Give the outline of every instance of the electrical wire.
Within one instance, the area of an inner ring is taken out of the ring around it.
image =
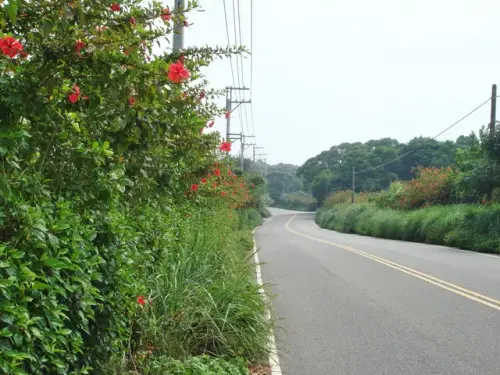
[[[500,94],[494,98],[490,97],[488,99],[471,111],[454,123],[430,139],[435,139],[454,127],[473,114],[493,99],[500,97]],[[371,167],[361,171],[354,173],[359,174],[370,171],[378,169],[385,166],[406,156],[420,149],[424,145],[421,145],[385,163],[379,165],[375,167]]]
[[[230,41],[229,26],[226,7],[226,2],[227,1],[223,0],[224,13],[225,19],[226,32],[227,36],[228,48],[230,45]],[[235,82],[235,78],[233,65],[232,56],[229,57],[229,58],[231,70],[233,86],[234,86]]]
[[[243,45],[242,37],[241,20],[240,4],[240,0],[237,0],[238,25],[239,33],[239,39],[240,45]],[[244,60],[242,55],[237,56],[241,59],[240,60],[241,76],[243,88],[245,88],[246,87],[245,82],[245,77]],[[246,106],[243,106],[243,110],[245,121],[247,135],[255,136],[250,131]],[[246,96],[244,91],[242,95],[243,96],[243,100],[246,100]],[[241,125],[242,127],[243,130],[243,121]]]

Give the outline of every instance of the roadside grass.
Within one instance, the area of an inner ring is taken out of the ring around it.
[[[268,339],[272,324],[266,317],[266,302],[261,298],[254,277],[254,266],[250,258],[253,242],[250,229],[261,222],[260,214],[252,209],[243,210],[237,215],[225,208],[195,215],[186,223],[179,239],[179,245],[160,259],[146,283],[150,292],[139,316],[135,332],[138,338],[133,354],[126,368],[118,369],[114,373],[147,374],[248,374],[248,364],[257,364],[268,355]]]
[[[347,233],[354,233],[367,236],[450,246],[468,250],[500,254],[500,205],[487,206],[471,205],[461,205],[433,206],[411,211],[378,208],[371,203],[351,205],[347,204],[337,205],[319,210],[316,216],[316,223],[324,228]]]

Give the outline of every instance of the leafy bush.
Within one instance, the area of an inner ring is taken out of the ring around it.
[[[36,0],[0,2],[0,372],[22,374],[101,374],[112,368],[127,368],[128,360],[152,342],[159,351],[172,350],[169,356],[185,356],[207,352],[255,356],[264,349],[260,339],[266,335],[268,326],[261,320],[262,302],[258,301],[240,237],[234,210],[259,204],[244,179],[215,163],[231,145],[226,142],[219,146],[218,134],[202,135],[208,121],[223,112],[204,98],[218,93],[206,90],[200,70],[218,56],[229,55],[234,50],[190,48],[179,54],[152,55],[152,47],[170,36],[175,25],[184,24],[187,12],[198,4],[191,1],[189,7],[175,15],[156,2],[149,4],[128,0],[113,3],[85,0],[74,2],[51,2]],[[210,217],[219,227],[198,221],[202,231],[192,226],[198,216]],[[145,300],[153,300],[153,306],[145,306]]]
[[[391,183],[389,189],[381,194],[377,200],[377,204],[381,207],[411,209],[433,205],[448,204],[453,202],[453,192],[454,184],[459,173],[451,168],[433,168],[415,168],[416,178],[407,182],[403,182],[399,181]]]
[[[287,194],[278,200],[275,200],[274,205],[276,207],[293,210],[306,211],[315,211],[317,206],[317,202],[315,198],[308,194],[301,192],[297,192],[293,193]]]
[[[183,375],[248,375],[249,372],[244,359],[240,358],[234,358],[230,359],[222,358],[216,358],[207,356],[193,357],[183,361],[177,360],[164,356],[160,356],[149,362],[146,362],[142,368],[140,361],[138,364],[144,375],[156,375],[160,374]]]
[[[329,208],[323,208],[316,214],[316,221],[321,227],[338,231],[391,239],[437,244],[458,247],[464,249],[495,253],[500,253],[500,205],[487,206],[465,205],[436,206],[410,211],[405,211],[379,208],[372,204],[357,204],[353,205],[339,205]]]
[[[336,192],[329,194],[324,203],[324,207],[332,207],[339,204],[344,204],[351,203],[352,199],[352,191],[350,190],[343,190],[339,191],[334,191]]]

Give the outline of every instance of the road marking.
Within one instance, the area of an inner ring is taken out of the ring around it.
[[[494,258],[500,261],[500,255],[485,253],[479,252],[472,250],[465,250],[447,246],[430,244],[426,243],[410,242],[414,245],[419,245],[426,246],[434,248],[439,248],[447,250],[452,250],[466,253],[470,255],[479,256],[484,256]],[[373,237],[374,240],[382,240],[398,242],[406,242],[401,240],[384,238],[377,238]],[[314,224],[318,229],[327,231],[331,231],[331,230],[320,227],[315,221]],[[339,232],[338,233],[344,234],[346,233]],[[362,236],[359,233],[358,236]]]
[[[319,242],[343,249],[362,256],[399,271],[432,284],[446,290],[497,310],[500,311],[500,300],[495,299],[467,289],[462,287],[413,269],[388,260],[360,250],[344,245],[324,240],[298,232],[290,228],[290,223],[294,220],[296,216],[293,216],[285,225],[285,229],[297,235]]]
[[[277,352],[276,344],[274,335],[271,330],[268,340],[269,358],[269,364],[271,367],[271,375],[282,375],[279,359]],[[256,268],[256,276],[257,284],[259,287],[259,292],[263,298],[264,302],[269,303],[267,296],[263,288],[263,282],[260,264],[256,242],[255,235],[256,228],[252,231],[253,235],[253,241],[254,261]],[[271,320],[270,310],[267,307],[266,311],[267,319]],[[274,216],[268,221],[272,220],[276,216]]]

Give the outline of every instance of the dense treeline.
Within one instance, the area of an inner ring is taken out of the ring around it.
[[[247,159],[244,167],[252,171],[257,171],[265,177],[267,184],[268,204],[272,206],[277,207],[296,210],[311,211],[315,210],[317,202],[311,195],[310,191],[305,183],[303,178],[297,176],[297,172],[298,166],[290,164],[281,163],[274,165],[270,165],[262,161],[258,161],[254,163]]]
[[[316,218],[318,224],[325,228],[346,232],[395,239],[455,246],[461,248],[489,252],[500,253],[500,181],[497,164],[500,160],[500,134],[498,127],[494,129],[481,129],[479,138],[472,135],[464,142],[461,136],[454,145],[453,162],[450,166],[430,167],[417,166],[411,168],[411,180],[392,181],[388,188],[378,192],[362,192],[356,195],[356,204],[351,204],[351,191],[337,190],[329,194]],[[319,176],[327,172],[322,171]]]
[[[428,138],[415,138],[406,144],[390,138],[369,141],[365,143],[343,143],[333,147],[306,161],[297,171],[297,175],[303,178],[305,186],[310,189],[313,195],[321,203],[329,193],[340,190],[350,189],[352,185],[352,172],[353,166],[360,171],[397,159],[384,167],[356,175],[356,191],[377,191],[387,188],[393,180],[412,180],[412,169],[418,166],[427,167],[447,167],[456,164],[458,150],[469,150],[479,146],[479,138],[474,134],[467,136],[461,136],[455,142],[447,140],[443,142]],[[415,152],[407,153],[416,148]]]

